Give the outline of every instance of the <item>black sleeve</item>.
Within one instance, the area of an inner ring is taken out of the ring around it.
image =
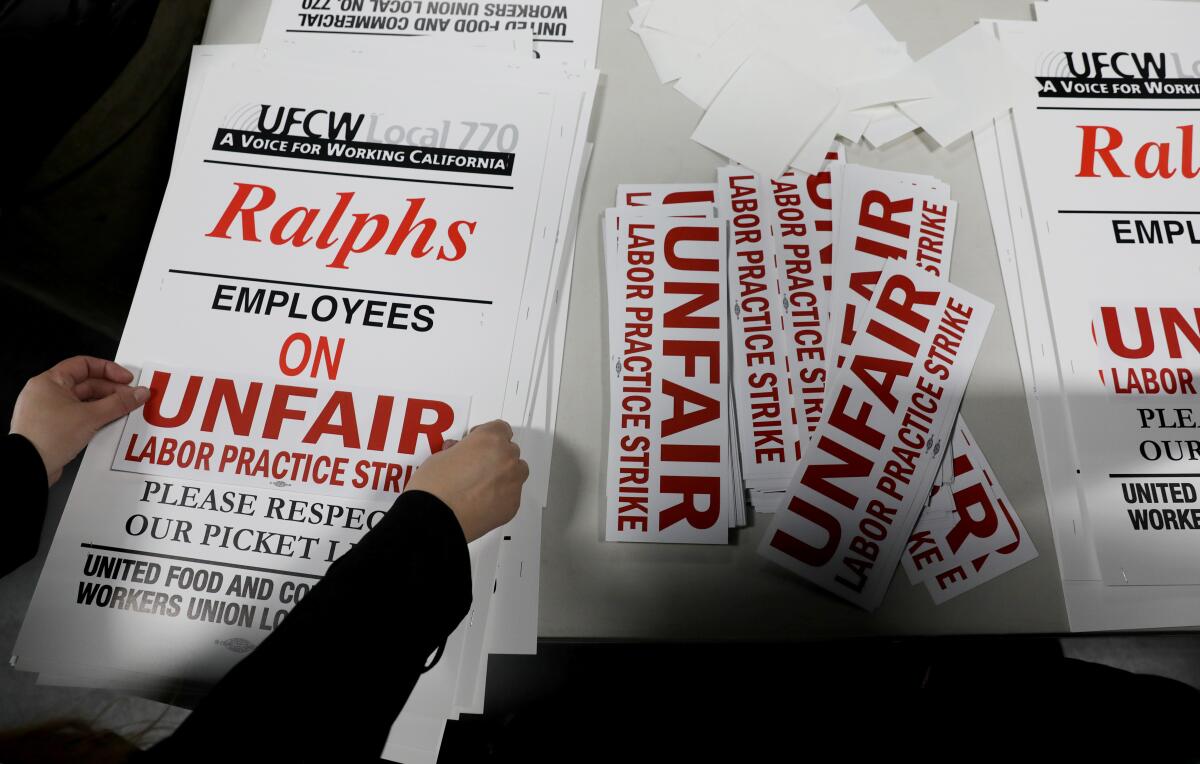
[[[331,566],[325,576],[256,650],[232,669],[212,690],[173,735],[134,759],[139,764],[154,762],[214,762],[227,760],[234,750],[243,761],[346,762],[377,761],[390,729],[430,658],[467,613],[471,602],[470,562],[466,541],[457,519],[446,505],[428,493],[412,491],[402,494],[385,517],[356,546]]]
[[[34,557],[37,553],[41,530],[45,518],[48,493],[48,482],[45,464],[33,444],[21,435],[10,434],[0,438],[0,482],[8,494],[0,537],[0,576],[5,575]]]
[[[23,120],[4,119],[0,125],[0,145],[21,145],[22,151],[12,153],[12,162],[5,165],[5,188],[0,189],[0,203],[21,202],[20,191],[61,138],[85,112],[106,91],[145,42],[159,0],[0,0],[0,71],[5,72],[0,84],[0,96],[4,103],[19,103],[38,118],[39,130],[23,130],[18,124]]]

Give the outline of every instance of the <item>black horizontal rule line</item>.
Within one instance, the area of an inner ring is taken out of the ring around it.
[[[1185,112],[1200,111],[1200,107],[1098,107],[1068,106],[1037,106],[1036,109],[1041,110],[1063,110],[1086,111],[1130,111],[1153,112]]]
[[[1200,210],[1193,211],[1185,210],[1095,210],[1073,209],[1071,210],[1058,210],[1058,214],[1119,214],[1142,215],[1184,215],[1189,216],[1196,215],[1200,215]]]
[[[223,562],[183,556],[137,550],[87,543],[81,543],[81,548],[144,556],[186,562],[260,572],[287,576],[321,580],[324,576],[240,564]]]
[[[1109,477],[1200,477],[1200,473],[1109,473]]]
[[[428,300],[488,305],[492,305],[494,301],[481,299],[393,292],[360,288],[356,288],[288,281],[251,277],[177,269],[169,269],[168,273],[218,279],[222,279],[326,290]]]
[[[209,159],[204,159],[204,163],[301,173],[380,180],[385,181],[418,183],[440,185],[507,190],[513,190],[514,186],[462,182],[400,177],[392,177],[322,170],[276,166]]]

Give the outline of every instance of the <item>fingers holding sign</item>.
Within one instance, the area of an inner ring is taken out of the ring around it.
[[[496,420],[473,428],[461,441],[448,441],[440,452],[431,456],[413,475],[407,486],[407,490],[422,490],[432,494],[447,504],[457,517],[469,542],[506,523],[515,515],[520,503],[521,489],[529,474],[528,464],[520,458],[520,448],[513,440],[513,430],[507,422]]]
[[[87,356],[76,356],[63,361],[27,382],[16,401],[10,432],[22,435],[34,445],[46,466],[48,479],[51,485],[58,479],[64,466],[77,456],[101,427],[135,410],[149,398],[149,389],[142,387],[130,387],[135,375],[114,362]]]

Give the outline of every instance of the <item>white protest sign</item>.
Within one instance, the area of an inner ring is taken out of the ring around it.
[[[764,535],[759,553],[819,586],[870,611],[880,604],[923,504],[928,496],[940,457],[949,444],[955,418],[992,312],[990,303],[901,261],[889,261],[874,291],[869,313],[843,368],[832,382],[826,414],[793,478],[788,498]]]
[[[817,427],[823,410],[827,371],[828,322],[827,315],[832,278],[833,234],[833,199],[831,195],[832,176],[829,169],[813,175],[790,171],[770,181],[764,189],[774,241],[778,277],[785,304],[785,345],[788,349],[795,410],[800,419],[801,439],[805,441]],[[841,162],[840,153],[833,153],[826,157],[831,162]]]
[[[1200,176],[1194,121],[1179,116],[1200,104],[1193,62],[1200,59],[1200,51],[1186,23],[1169,24],[1069,26],[1043,23],[1003,33],[1004,48],[1026,69],[1014,115],[1046,298],[1077,459],[1071,466],[1083,491],[1084,521],[1090,525],[1104,585],[1194,585],[1200,583],[1200,558],[1197,545],[1200,442],[1194,435],[1198,420],[1196,373],[1200,360],[1200,316],[1197,312],[1195,250],[1200,232],[1192,199]]]
[[[927,177],[879,170],[857,165],[846,165],[842,174],[841,206],[835,251],[831,340],[833,344],[832,357],[837,363],[854,341],[861,314],[870,302],[871,292],[885,263],[893,259],[905,261],[944,279],[948,278],[957,204],[949,200],[949,188],[944,184]]]
[[[616,237],[621,216],[661,217],[692,217],[713,218],[716,213],[716,183],[676,183],[672,184],[619,184],[616,201],[617,208],[606,213],[605,232],[605,262],[610,294],[615,293],[611,279],[621,271],[616,259]],[[729,515],[730,528],[745,525],[745,498],[736,438],[736,423],[734,418],[732,381],[730,381],[726,405],[729,418],[730,460],[729,502],[733,508]],[[610,321],[610,336],[615,336],[616,329]],[[610,319],[614,316],[610,305]]]
[[[776,251],[768,219],[769,212],[758,176],[746,168],[726,167],[718,171],[718,213],[730,221],[731,238],[728,273],[733,341],[733,375],[739,442],[743,471],[747,481],[789,475],[800,456],[800,429],[789,369],[790,359],[784,332],[784,304],[779,283]]]
[[[951,451],[946,458],[953,463],[953,483],[948,486],[935,486],[929,502],[908,541],[902,561],[910,581],[925,583],[935,602],[940,603],[980,585],[1036,557],[1037,553],[1012,505],[975,440],[960,417],[956,426]]]
[[[310,356],[301,386],[318,391],[309,403],[338,390],[411,391],[442,402],[481,421],[502,416],[551,119],[551,101],[532,89],[497,82],[388,80],[313,74],[296,78],[293,64],[237,60],[208,70],[162,206],[116,360],[135,369],[198,369],[231,380],[233,388],[261,380],[267,406],[267,381],[292,376],[305,343],[340,357],[335,374]],[[85,457],[15,650],[21,667],[42,668],[96,650],[88,635],[103,633],[112,637],[95,660],[108,668],[213,682],[266,635],[286,601],[265,605],[241,587],[215,595],[191,617],[185,602],[195,594],[184,581],[160,582],[158,594],[183,597],[184,608],[139,613],[78,600],[80,585],[96,581],[85,572],[90,548],[128,560],[186,556],[193,575],[229,582],[248,566],[274,582],[274,591],[319,579],[332,558],[330,543],[350,544],[366,529],[339,529],[265,514],[276,499],[387,510],[391,491],[320,499],[327,486],[237,486],[253,516],[225,517],[225,526],[244,524],[281,543],[252,549],[202,544],[203,534],[183,532],[202,510],[145,496],[156,483],[203,496],[222,480],[216,470],[166,478],[111,469],[115,459],[130,452],[119,425],[98,432]],[[303,452],[312,448],[282,409],[277,450]],[[515,126],[488,139],[471,125],[483,122]],[[462,628],[447,645],[447,666],[456,667]],[[402,123],[416,143],[395,143],[385,139]],[[312,538],[283,555],[285,535]],[[320,420],[320,409],[305,409],[304,417]],[[389,467],[383,467],[379,486],[387,486]],[[347,424],[331,414],[328,427]]]
[[[727,543],[731,494],[728,446],[727,312],[725,286],[726,225],[722,220],[622,217],[616,241],[617,256],[609,282],[619,290],[610,293],[611,324],[618,327],[610,336],[610,354],[618,360],[611,380],[606,539],[617,541],[663,541],[685,543]]]

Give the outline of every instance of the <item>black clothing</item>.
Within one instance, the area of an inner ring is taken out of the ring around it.
[[[472,602],[469,553],[463,531],[452,511],[434,495],[412,490],[399,496],[388,514],[336,563],[270,635],[219,682],[173,735],[133,759],[140,764],[247,761],[352,762],[377,760],[392,724],[427,665],[466,614]],[[0,438],[0,482],[11,490],[5,531],[0,537],[0,571],[6,573],[35,556],[48,495],[45,465],[32,444],[18,434]]]
[[[8,505],[4,510],[4,524],[0,536],[0,576],[6,575],[35,556],[37,552],[41,529],[45,518],[48,493],[48,480],[45,464],[32,443],[21,435],[10,434],[0,439],[0,485],[6,486],[8,493]]]
[[[466,614],[472,601],[469,556],[461,525],[447,506],[431,494],[415,491],[402,494],[386,517],[349,552],[330,567],[326,575],[263,643],[225,676],[173,735],[135,759],[140,764],[241,761],[332,762],[377,761],[391,727],[428,661]]]
[[[9,152],[0,204],[18,201],[26,181],[62,136],[109,86],[144,42],[159,0],[0,0],[0,71],[7,73],[0,90],[13,112],[0,123],[0,142],[20,150]]]

